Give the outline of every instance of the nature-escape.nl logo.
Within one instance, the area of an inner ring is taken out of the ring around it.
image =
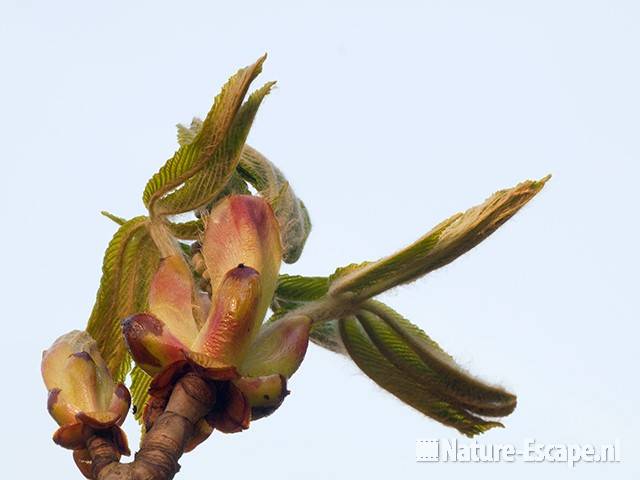
[[[513,462],[517,461],[537,463],[566,463],[570,468],[579,463],[617,463],[621,461],[620,441],[616,440],[612,443],[599,445],[591,444],[545,444],[532,439],[525,439],[520,447],[513,444],[496,444],[480,443],[476,441],[460,442],[456,439],[417,439],[416,444],[416,462],[447,462],[470,463]]]

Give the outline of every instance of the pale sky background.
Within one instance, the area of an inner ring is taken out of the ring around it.
[[[50,442],[55,425],[46,412],[46,392],[39,374],[40,352],[62,333],[85,326],[98,284],[103,253],[115,226],[98,214],[103,208],[126,217],[143,213],[141,193],[146,180],[175,151],[175,124],[203,114],[228,76],[266,51],[270,54],[261,80],[279,80],[259,113],[249,140],[282,168],[311,211],[314,228],[301,261],[284,269],[286,273],[327,274],[340,265],[379,257],[409,243],[450,214],[478,203],[495,190],[552,172],[555,177],[538,197],[490,239],[453,264],[412,285],[385,295],[384,300],[421,326],[469,370],[517,393],[520,404],[503,429],[480,436],[480,442],[521,444],[529,436],[546,443],[608,443],[620,440],[623,463],[606,465],[582,464],[571,470],[564,464],[431,464],[414,462],[416,438],[467,439],[414,411],[380,389],[347,360],[313,346],[289,386],[293,393],[277,413],[238,435],[216,435],[182,460],[181,479],[493,478],[638,478],[638,319],[638,176],[640,172],[640,3],[617,1],[233,2],[44,2],[2,0],[0,8],[0,120],[2,178],[3,262],[0,289],[4,306],[2,424],[3,475],[7,478],[80,478],[69,453]],[[126,424],[133,448],[137,445],[137,426]]]

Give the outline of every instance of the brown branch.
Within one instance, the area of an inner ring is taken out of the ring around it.
[[[86,443],[93,462],[93,477],[97,480],[171,480],[180,468],[178,460],[183,453],[186,444],[193,434],[195,426],[213,407],[215,400],[215,392],[211,386],[197,375],[190,373],[180,379],[174,388],[165,410],[158,418],[151,429],[144,437],[134,461],[128,464],[119,463],[117,450],[109,440],[98,436],[93,437]]]

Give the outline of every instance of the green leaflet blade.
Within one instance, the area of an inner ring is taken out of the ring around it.
[[[181,240],[197,240],[200,236],[204,229],[204,224],[202,220],[193,220],[188,222],[177,223],[169,222],[168,227],[174,237]]]
[[[270,321],[276,320],[289,311],[302,306],[307,303],[320,299],[328,293],[330,283],[329,278],[319,276],[313,277],[283,274],[279,276],[278,283],[271,306],[274,314]],[[346,353],[342,345],[338,328],[337,319],[313,324],[310,334],[310,340],[322,347],[338,353]]]
[[[227,196],[235,194],[239,194],[250,195],[251,193],[246,182],[236,170],[230,178],[230,179],[224,187],[209,205],[205,209],[210,211],[217,202]],[[178,133],[177,135],[179,144],[183,146],[191,143],[202,127],[202,120],[196,117],[193,117],[190,128],[180,124],[177,125]]]
[[[279,224],[283,247],[283,260],[287,263],[294,263],[299,259],[311,229],[311,222],[305,205],[296,195],[282,172],[261,153],[245,144],[238,167],[238,171],[244,179],[254,186],[261,196],[269,202],[273,209]]]
[[[251,193],[245,180],[237,172],[233,172],[229,180],[222,190],[218,194],[213,200],[209,206],[207,207],[209,211],[212,210],[215,205],[224,198],[230,195],[250,195]]]
[[[342,341],[340,330],[340,320],[331,320],[325,322],[313,324],[310,333],[310,340],[317,345],[328,350],[348,356],[348,354]]]
[[[177,124],[177,139],[180,146],[185,146],[191,144],[196,138],[198,134],[202,129],[203,125],[203,121],[197,117],[193,117],[193,118],[189,127],[181,124]]]
[[[107,211],[101,211],[101,214],[115,223],[119,225],[123,225],[126,223],[126,219],[123,218],[113,214]]]
[[[182,222],[168,222],[168,227],[174,237],[180,240],[199,240],[204,230],[204,221],[199,217],[198,219]],[[238,174],[234,172],[230,180],[212,202],[202,210],[210,211],[217,202],[228,195],[239,194],[251,194],[245,182]]]
[[[130,359],[121,331],[120,322],[127,317],[146,308],[148,286],[159,260],[159,255],[145,227],[148,217],[136,217],[123,224],[114,235],[105,253],[103,264],[103,272],[94,307],[87,326],[87,331],[95,340],[112,374],[117,381],[123,381],[130,368]]]
[[[293,275],[279,275],[278,283],[271,307],[274,313],[269,321],[275,321],[287,312],[304,304],[322,298],[327,294],[329,287],[329,279],[325,277],[312,277]],[[337,321],[333,320],[314,324],[310,333],[310,339],[317,344],[332,351],[340,353],[345,353],[339,337],[339,333],[337,329]]]
[[[349,357],[371,378],[399,398],[427,415],[470,435],[500,424],[484,420],[481,416],[504,416],[510,414],[516,406],[516,397],[500,388],[482,382],[466,372],[434,341],[421,329],[381,302],[370,300],[363,303],[360,311],[353,318],[362,334],[346,337],[343,318],[313,324],[310,337],[313,342],[322,347]],[[328,291],[330,280],[325,277],[309,277],[281,275],[279,279],[272,306],[276,319],[287,312],[324,297]],[[354,345],[360,345],[360,351]]]
[[[349,317],[339,322],[341,338],[349,355],[363,372],[380,386],[404,402],[430,417],[445,425],[455,428],[465,435],[471,437],[495,427],[503,427],[499,422],[485,420],[444,400],[425,385],[415,380],[390,362],[373,343],[356,317]]]
[[[550,176],[537,181],[525,181],[513,188],[500,191],[493,195],[482,204],[447,219],[413,244],[386,258],[364,264],[358,268],[349,268],[341,274],[336,274],[332,283],[331,292],[337,294],[348,292],[355,296],[353,300],[369,298],[401,284],[413,281],[426,274],[451,262],[481,242],[511,217],[540,191]]]
[[[135,365],[131,372],[131,384],[130,389],[132,400],[132,404],[134,407],[134,418],[143,426],[143,415],[144,407],[149,397],[148,392],[150,385],[152,381],[152,377]]]
[[[183,139],[183,144],[175,153],[148,182],[143,193],[143,201],[151,212],[155,212],[155,203],[193,176],[210,162],[212,156],[227,136],[228,132],[235,120],[244,98],[251,83],[261,71],[266,55],[253,64],[240,70],[231,77],[215,100],[212,108],[199,129],[195,126],[194,130],[200,130],[187,142]]]
[[[287,263],[293,263],[299,259],[311,229],[311,221],[307,210],[304,204],[296,195],[282,172],[262,154],[248,145],[244,145],[237,168],[224,190],[220,192],[219,197],[237,193],[249,193],[244,183],[245,179],[257,190],[259,194],[269,202],[279,223],[283,248],[283,260]],[[181,145],[189,145],[195,138],[202,127],[202,121],[194,117],[190,127],[178,125],[178,140]]]
[[[177,189],[167,194],[157,201],[157,211],[162,214],[169,215],[182,213],[194,210],[206,205],[215,198],[231,178],[239,161],[241,152],[258,109],[263,99],[270,91],[275,82],[269,82],[252,94],[239,110],[223,139],[215,147],[200,170],[194,173]],[[182,148],[192,148],[196,141]]]
[[[278,282],[271,307],[273,311],[287,311],[309,301],[317,300],[328,293],[329,283],[327,277],[315,277],[280,275],[278,278]]]
[[[514,411],[516,404],[516,397],[502,389],[482,382],[465,371],[429,337],[424,332],[390,308],[379,302],[371,302],[364,308],[370,307],[369,311],[362,311],[356,315],[371,341],[378,349],[394,366],[438,396],[449,403],[477,415],[496,416],[506,416]]]

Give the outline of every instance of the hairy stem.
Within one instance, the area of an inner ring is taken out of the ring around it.
[[[164,218],[152,218],[147,224],[149,232],[156,246],[160,252],[162,259],[173,255],[179,255],[181,252],[177,242],[171,233]]]
[[[97,480],[171,480],[179,469],[178,460],[183,453],[186,444],[193,434],[196,423],[210,411],[215,401],[215,392],[209,384],[195,374],[186,374],[175,386],[165,410],[158,418],[151,429],[144,437],[134,461],[128,464],[119,463],[116,449],[109,441],[98,436],[94,436],[86,443],[93,461],[93,477]]]
[[[348,293],[344,294],[334,295],[329,294],[317,300],[311,301],[289,311],[284,316],[279,319],[279,321],[293,317],[296,317],[301,315],[309,317],[314,324],[320,323],[347,316],[358,310],[362,300],[354,301],[353,296]]]

